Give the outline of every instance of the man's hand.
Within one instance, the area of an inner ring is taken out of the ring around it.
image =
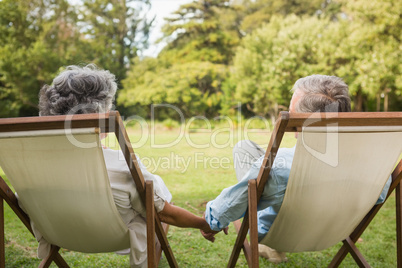
[[[206,228],[200,229],[200,231],[204,238],[212,242],[216,241],[215,240],[215,235],[221,231],[215,231],[209,228],[211,227],[209,225],[206,221]],[[228,227],[227,227],[223,229],[222,229],[227,236],[228,233]],[[204,220],[205,220],[205,212],[203,216]]]
[[[215,235],[221,231],[215,231],[211,230],[210,232],[205,232],[205,231],[200,229],[200,231],[204,238],[212,242],[216,241],[215,240]],[[228,227],[227,227],[223,229],[222,229],[227,236],[228,233]]]

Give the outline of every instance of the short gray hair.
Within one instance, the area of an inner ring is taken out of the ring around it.
[[[297,80],[292,90],[294,91],[299,90],[304,93],[296,104],[295,111],[302,113],[325,112],[351,112],[351,101],[348,92],[348,85],[340,78],[335,76],[319,75],[311,75]]]
[[[115,75],[106,70],[99,69],[93,64],[83,67],[72,65],[67,67],[55,77],[51,85],[46,85],[41,88],[39,95],[39,116],[56,115],[62,115],[70,113],[78,114],[81,113],[101,113],[109,111],[112,107],[112,103],[117,89]]]

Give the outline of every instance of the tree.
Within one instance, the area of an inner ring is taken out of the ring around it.
[[[53,76],[64,63],[81,58],[76,52],[75,42],[79,37],[79,33],[75,25],[74,11],[65,0],[38,0],[18,1],[5,0],[0,2],[0,99],[5,105],[0,108],[0,116],[20,116],[37,114],[38,93],[41,86],[46,83],[50,83]]]
[[[199,115],[211,117],[216,116],[220,106],[222,94],[221,91],[221,85],[227,74],[227,70],[226,66],[207,62],[191,62],[173,65],[168,68],[160,68],[157,59],[152,58],[148,58],[138,63],[129,71],[127,79],[123,81],[124,89],[119,96],[118,101],[121,105],[130,106],[141,106],[149,112],[149,106],[152,104],[158,104],[167,103],[175,106],[182,112],[184,116],[192,116]],[[158,115],[159,120],[167,117],[178,118],[178,113],[170,108],[166,108],[163,114]]]
[[[167,44],[160,54],[160,57],[164,57],[168,58],[174,62],[180,63],[192,61],[207,61],[220,64],[229,64],[234,54],[234,49],[239,43],[241,36],[238,28],[237,11],[241,7],[232,4],[229,0],[198,0],[183,5],[168,18],[166,19],[166,23],[163,30]]]
[[[278,111],[277,104],[287,108],[290,98],[289,91],[295,81],[299,78],[316,73],[341,76],[349,86],[350,93],[354,102],[353,109],[357,111],[366,110],[380,110],[381,95],[384,99],[383,104],[384,110],[392,109],[401,110],[401,65],[400,61],[401,53],[398,31],[388,25],[396,25],[400,12],[386,5],[380,9],[382,14],[390,18],[386,23],[374,23],[373,16],[363,15],[364,18],[370,17],[373,23],[358,19],[360,12],[376,9],[375,5],[370,9],[364,9],[356,13],[351,12],[348,16],[343,15],[334,20],[328,18],[287,16],[286,18],[273,17],[270,23],[255,31],[244,39],[237,52],[234,62],[234,71],[231,77],[232,84],[236,85],[232,90],[235,101],[246,103],[249,109],[258,114],[275,116]],[[387,97],[388,93],[395,98]]]
[[[236,86],[233,93],[235,100],[247,105],[248,109],[261,116],[270,116],[274,120],[279,110],[287,109],[291,95],[290,89],[298,78],[325,70],[325,62],[320,58],[319,47],[329,45],[327,37],[328,27],[332,27],[330,21],[313,17],[302,19],[294,15],[285,18],[274,16],[268,24],[245,37],[236,54],[233,71],[231,79]]]
[[[98,64],[101,68],[108,69],[115,74],[120,81],[124,78],[128,67],[137,51],[146,46],[150,22],[139,16],[141,6],[134,3],[149,5],[149,1],[119,0],[110,1],[100,0],[84,0],[76,5],[70,5],[68,0],[5,0],[0,2],[0,99],[4,105],[0,106],[0,116],[14,116],[37,115],[38,92],[44,84],[50,84],[54,77],[63,66],[74,64],[84,65],[93,62]]]
[[[392,0],[381,1],[375,0],[369,2],[360,0],[350,1],[341,0],[343,7],[343,12],[348,15],[348,19],[350,26],[350,39],[349,43],[354,45],[346,53],[353,54],[355,67],[353,79],[350,79],[350,84],[351,92],[355,100],[355,110],[359,111],[368,109],[380,111],[382,102],[383,110],[401,110],[402,106],[401,61],[402,53],[402,49],[400,45],[402,33],[402,22],[401,18],[402,4],[400,1]],[[368,107],[371,102],[376,104],[372,107]],[[342,73],[345,73],[350,70],[346,70]]]
[[[127,70],[131,62],[137,55],[137,50],[146,48],[152,19],[148,20],[146,17],[146,11],[150,6],[149,0],[83,0],[84,7],[82,10],[81,22],[85,36],[88,41],[88,52],[93,62],[115,74],[119,82],[125,78]]]
[[[149,97],[137,100],[130,104],[171,103],[186,108],[183,101],[168,96],[176,96],[177,88],[188,94],[190,86],[173,76],[182,77],[178,70],[187,71],[177,66],[181,64],[188,68],[189,78],[195,65],[211,68],[212,73],[216,73],[214,64],[224,64],[231,75],[223,79],[216,91],[220,104],[212,106],[227,114],[240,103],[252,113],[274,119],[279,111],[288,107],[291,95],[290,90],[297,79],[316,73],[340,76],[348,84],[353,102],[353,109],[357,111],[366,110],[400,110],[402,105],[400,48],[401,24],[401,2],[394,0],[381,1],[377,0],[369,2],[363,0],[311,1],[240,0],[234,1],[210,1],[195,1],[182,7],[174,13],[165,28],[167,45],[157,58],[152,61],[155,67],[146,74],[148,80],[140,79],[136,80],[131,73],[125,82],[125,97],[118,100],[122,103],[128,100],[127,96],[143,96],[139,89],[148,90]],[[196,97],[192,98],[189,114],[203,113],[197,104]],[[166,82],[169,86],[164,87],[150,82],[162,83],[161,77],[166,77]],[[240,41],[239,45],[231,46],[229,40]],[[153,88],[163,89],[156,93]],[[231,39],[226,37],[231,30]],[[213,64],[204,64],[205,60]],[[226,18],[223,14],[231,14]],[[204,114],[214,114],[209,111]],[[226,19],[225,25],[222,18]]]
[[[242,19],[240,28],[244,34],[249,34],[254,30],[259,28],[263,25],[270,22],[272,16],[285,16],[293,14],[299,16],[305,16],[303,15],[311,16],[318,15],[327,12],[333,13],[332,9],[336,9],[337,3],[332,1],[314,0],[242,0],[240,1],[244,9],[244,16]]]
[[[167,19],[167,22],[163,29],[167,44],[156,59],[135,60],[135,65],[131,67],[127,77],[123,82],[124,89],[118,99],[118,104],[124,106],[129,110],[136,112],[149,111],[149,105],[167,103],[177,107],[187,116],[201,115],[208,116],[216,116],[221,107],[222,97],[222,84],[228,75],[227,66],[232,60],[234,49],[240,41],[236,10],[240,7],[232,5],[230,1],[216,0],[207,0],[203,1],[196,1],[183,5]],[[177,112],[171,109],[157,115],[162,119],[167,116],[177,116]]]

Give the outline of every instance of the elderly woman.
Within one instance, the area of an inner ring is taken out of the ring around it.
[[[115,76],[108,71],[98,69],[92,64],[85,67],[69,66],[54,79],[52,85],[46,85],[41,89],[39,102],[40,116],[59,115],[71,113],[102,113],[110,111],[117,87]],[[128,168],[121,151],[103,148],[104,157],[116,206],[123,220],[130,230],[131,250],[127,250],[130,254],[130,263],[132,267],[141,267],[146,266],[147,255],[146,250],[146,235],[145,208],[142,203]],[[176,206],[170,205],[171,195],[163,181],[159,176],[149,173],[138,158],[140,168],[145,180],[152,180],[154,184],[154,199],[157,212],[163,222],[180,227],[187,227],[196,228],[207,233],[212,231],[204,219]],[[35,236],[39,242],[38,255],[42,259],[49,250],[49,245],[37,231]]]

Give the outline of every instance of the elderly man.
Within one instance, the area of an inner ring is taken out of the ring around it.
[[[248,189],[248,180],[257,178],[261,166],[264,158],[265,150],[253,142],[248,140],[238,142],[233,150],[234,164],[238,183],[231,187],[224,189],[216,199],[209,202],[206,207],[205,217],[212,230],[217,232],[228,227],[229,223],[243,217],[247,207]],[[348,86],[339,78],[334,76],[316,75],[312,75],[298,80],[293,87],[293,94],[290,105],[290,112],[306,113],[321,112],[351,112],[350,99],[348,95]],[[258,237],[260,241],[264,238],[272,225],[280,209],[285,193],[295,151],[295,147],[291,148],[281,148],[279,149],[262,196],[258,206]],[[271,262],[276,263],[287,261],[285,254],[260,244],[259,249],[259,255],[266,258]],[[378,201],[383,203],[390,184],[389,179]],[[204,237],[211,240],[212,234],[203,233]]]

